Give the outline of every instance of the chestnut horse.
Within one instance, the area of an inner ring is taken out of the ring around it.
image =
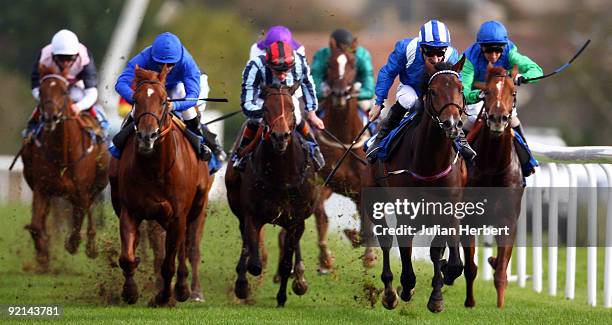
[[[174,121],[165,87],[165,82],[169,69],[165,65],[160,73],[143,69],[137,66],[135,70],[135,88],[133,113],[135,122],[135,134],[128,141],[120,159],[111,161],[111,192],[113,207],[120,220],[121,252],[119,263],[125,276],[122,297],[130,305],[138,300],[138,288],[133,278],[140,259],[134,255],[139,237],[139,225],[143,220],[156,221],[165,230],[166,234],[161,275],[163,279],[163,286],[150,304],[163,306],[173,303],[172,298],[171,284],[176,268],[177,253],[179,262],[175,290],[175,299],[182,302],[190,298],[190,290],[187,284],[188,271],[186,261],[187,251],[192,267],[192,290],[197,294],[199,290],[199,280],[198,267],[200,263],[199,244],[206,215],[205,210],[208,200],[208,192],[212,183],[207,163],[199,159],[181,129],[182,125]]]
[[[289,87],[274,85],[263,90],[264,125],[257,134],[264,134],[261,141],[255,140],[256,146],[244,171],[240,174],[229,164],[227,168],[226,175],[227,198],[231,209],[240,221],[240,230],[243,242],[242,249],[236,270],[238,275],[235,285],[235,293],[238,298],[245,299],[249,296],[249,285],[246,275],[247,271],[256,277],[262,273],[262,264],[259,253],[260,235],[263,226],[268,223],[282,226],[286,233],[278,269],[280,280],[280,288],[276,297],[278,306],[284,306],[287,299],[286,288],[293,266],[294,274],[293,291],[298,295],[303,295],[308,287],[304,274],[305,268],[302,260],[299,242],[305,228],[305,221],[312,213],[317,203],[319,189],[315,182],[315,171],[308,152],[308,147],[298,136],[295,130],[296,124],[292,99],[292,95],[300,84]],[[295,264],[291,264],[295,252]]]
[[[52,197],[62,197],[72,204],[72,232],[64,247],[72,254],[76,254],[81,238],[80,233],[85,214],[88,216],[87,243],[86,252],[88,257],[95,258],[97,254],[95,243],[95,223],[92,216],[92,204],[108,183],[108,166],[109,156],[106,143],[98,143],[86,129],[98,124],[88,113],[76,114],[71,108],[72,102],[69,96],[69,83],[64,72],[55,67],[47,67],[40,65],[39,72],[41,77],[39,110],[44,125],[40,134],[24,144],[22,156],[24,167],[23,172],[27,183],[33,192],[32,207],[32,222],[26,226],[34,240],[37,262],[43,270],[47,270],[49,265],[49,236],[46,229],[46,221]]]
[[[366,180],[365,186],[406,187],[443,187],[460,188],[466,186],[467,174],[465,163],[453,149],[452,139],[456,138],[461,127],[461,115],[464,110],[464,102],[461,83],[458,72],[462,69],[465,57],[454,65],[444,62],[438,63],[435,67],[425,60],[426,84],[423,93],[424,111],[416,125],[406,130],[399,143],[397,153],[385,162],[378,162],[378,166],[370,169],[370,179]],[[445,309],[441,290],[444,283],[450,284],[460,275],[463,268],[459,255],[459,235],[446,238],[437,235],[431,243],[430,255],[434,268],[432,283],[433,289],[427,306],[431,312],[439,312]],[[412,265],[412,244],[413,236],[406,235],[407,242],[399,243],[402,267],[401,280],[401,299],[408,302],[413,295],[416,279]],[[393,237],[378,237],[383,253],[383,269],[381,277],[385,287],[382,299],[383,306],[388,309],[394,309],[398,303],[398,295],[392,285],[393,275],[391,270],[389,253]],[[458,220],[452,216],[429,216],[428,220],[418,219],[420,225],[432,226],[434,224],[458,228]],[[446,242],[451,249],[450,261],[446,265],[442,258]]]
[[[518,71],[515,65],[510,75],[503,67],[495,67],[488,65],[484,92],[485,96],[483,111],[472,131],[475,136],[473,147],[478,153],[474,166],[469,167],[469,177],[468,186],[473,187],[495,187],[506,188],[503,193],[503,197],[495,202],[495,210],[487,212],[489,220],[481,220],[463,219],[462,223],[467,222],[471,227],[485,225],[509,226],[509,235],[496,236],[498,247],[498,257],[489,257],[489,263],[495,269],[494,282],[497,292],[497,306],[503,309],[504,303],[505,289],[508,283],[506,270],[511,256],[517,221],[519,216],[523,189],[523,181],[520,163],[514,145],[514,138],[510,125],[516,101],[516,90],[513,81]],[[474,261],[475,246],[475,240],[473,236],[461,237],[466,261],[464,272],[467,286],[465,306],[472,307],[476,304],[473,295],[473,285],[477,271],[477,267]],[[495,214],[495,220],[491,220],[491,214]]]
[[[326,132],[317,132],[317,138],[326,161],[335,162],[340,158],[363,127],[363,123],[359,115],[356,93],[360,90],[354,88],[357,73],[355,53],[346,51],[336,45],[336,41],[332,38],[330,42],[331,54],[328,63],[326,74],[326,81],[331,89],[330,95],[321,103],[325,113],[323,118],[326,128]],[[343,163],[337,171],[327,187],[321,189],[321,199],[315,210],[316,221],[319,238],[319,273],[327,273],[332,268],[334,259],[327,245],[328,217],[324,208],[324,202],[335,192],[347,196],[353,200],[357,206],[359,211],[360,203],[361,177],[366,174],[367,164],[362,146],[369,135],[365,134],[352,149],[352,153]],[[376,261],[376,256],[371,247],[367,247],[363,259],[365,267],[372,267]],[[326,164],[320,172],[321,175],[328,175],[334,167],[330,164]],[[353,230],[344,230],[348,234],[354,234]],[[368,218],[361,218],[362,222],[367,222]]]

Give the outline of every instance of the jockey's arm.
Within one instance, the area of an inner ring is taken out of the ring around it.
[[[380,106],[388,96],[388,92],[394,81],[396,76],[400,73],[401,70],[406,68],[407,61],[406,54],[406,43],[404,39],[397,42],[393,51],[389,56],[387,62],[379,71],[375,89],[376,99],[376,105]]]
[[[302,65],[301,78],[301,87],[303,95],[303,99],[305,104],[305,109],[307,113],[307,118],[312,124],[314,126],[319,129],[324,129],[324,124],[322,120],[318,118],[315,112],[317,109],[318,104],[315,92],[314,83],[308,64],[304,56],[299,55],[298,57],[301,61]]]
[[[31,86],[32,94],[35,100],[39,102],[39,93],[40,81],[39,68],[39,64],[41,56],[41,52],[40,50],[33,64],[31,75]]]
[[[509,62],[511,66],[517,65],[519,74],[528,79],[543,76],[543,71],[541,67],[528,57],[523,55],[519,53],[516,46],[509,51]]]
[[[480,100],[478,96],[482,90],[475,88],[474,75],[474,67],[471,61],[466,58],[463,68],[461,72],[461,78],[464,90],[464,94],[467,104],[474,104]]]
[[[185,71],[185,75],[183,78],[183,83],[185,88],[186,98],[199,98],[200,92],[200,72],[198,67],[194,65],[190,69]],[[198,100],[186,100],[184,101],[179,101],[173,102],[173,109],[180,112],[195,106]]]
[[[359,47],[356,54],[357,56],[357,73],[356,80],[361,83],[361,86],[358,97],[358,100],[366,100],[374,98],[374,77],[373,72],[371,55],[365,48]]]
[[[96,102],[98,98],[98,92],[97,88],[98,82],[97,70],[94,62],[93,55],[89,52],[90,61],[77,76],[77,80],[82,80],[84,84],[84,96],[79,102],[75,103],[79,110],[83,110],[91,108]]]
[[[322,86],[322,83],[325,82],[327,66],[327,62],[329,58],[329,52],[326,48],[322,48],[317,51],[314,56],[312,62],[311,71],[315,86],[316,90],[316,94],[318,99],[322,99],[326,97],[326,95]]]
[[[248,62],[243,72],[243,78],[241,96],[241,106],[244,114],[250,118],[258,118],[263,117],[263,109],[257,105],[258,94],[258,90],[261,82],[263,82],[262,74],[255,60],[260,60],[258,57]]]

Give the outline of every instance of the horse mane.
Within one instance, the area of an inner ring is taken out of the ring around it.
[[[501,66],[497,66],[493,67],[490,67],[487,69],[486,78],[487,83],[491,78],[496,77],[503,77],[507,76],[507,72],[505,68]]]
[[[53,74],[62,75],[60,76],[66,77],[69,67],[67,67],[62,71],[55,65],[48,66],[41,64],[39,64],[38,68],[39,76],[42,77]]]

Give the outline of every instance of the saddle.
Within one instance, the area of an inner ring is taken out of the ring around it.
[[[377,155],[378,160],[385,161],[391,158],[395,153],[404,134],[410,129],[414,128],[420,121],[422,114],[420,114],[416,111],[412,111],[403,118],[397,127],[390,132],[380,143],[381,149],[378,150]],[[377,135],[375,133],[366,143],[363,150],[367,151],[367,149],[374,141]]]

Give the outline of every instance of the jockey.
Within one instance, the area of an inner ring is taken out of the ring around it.
[[[483,105],[484,92],[480,89],[484,83],[488,64],[490,63],[494,66],[501,66],[508,70],[512,70],[513,66],[517,64],[519,73],[515,78],[514,83],[519,86],[527,79],[542,76],[544,72],[534,61],[518,52],[516,45],[509,39],[507,31],[503,24],[497,21],[487,21],[481,25],[476,38],[476,42],[466,49],[465,53],[466,59],[462,72],[462,80],[467,106],[468,119],[463,128],[469,131],[473,125]],[[516,146],[525,177],[534,173],[537,162],[525,142]],[[525,140],[524,134],[515,108],[512,113],[510,124],[517,133]]]
[[[459,59],[458,52],[451,45],[450,33],[445,24],[436,20],[430,20],[421,27],[417,38],[406,38],[397,42],[394,50],[390,55],[386,64],[380,69],[376,85],[376,102],[369,115],[371,121],[375,121],[380,114],[381,106],[386,98],[396,76],[399,75],[400,83],[396,95],[397,101],[390,109],[386,118],[382,123],[374,142],[368,149],[367,154],[368,159],[372,164],[376,159],[376,153],[379,148],[380,141],[386,137],[399,123],[407,111],[415,109],[420,113],[423,109],[421,84],[423,79],[425,59],[432,65],[442,61],[446,61],[455,64]],[[455,143],[464,158],[468,161],[473,161],[476,155],[475,151],[471,148],[465,139],[465,135],[461,131]]]
[[[34,63],[31,75],[31,84],[32,94],[36,101],[39,101],[40,84],[39,65],[50,67],[54,65],[62,71],[67,69],[67,79],[69,83],[69,94],[73,103],[70,108],[76,113],[86,111],[94,117],[98,122],[104,133],[108,127],[108,123],[103,108],[96,104],[98,97],[97,85],[98,81],[96,67],[91,53],[84,45],[80,43],[76,35],[71,31],[64,29],[57,32],[53,37],[51,43],[42,49]],[[30,133],[35,127],[39,120],[40,114],[37,106],[28,121],[24,136]]]
[[[183,46],[177,36],[168,32],[158,34],[151,46],[146,48],[130,60],[116,82],[115,89],[128,103],[133,104],[133,98],[134,90],[132,86],[135,75],[134,70],[137,65],[145,69],[159,72],[165,64],[171,69],[166,80],[166,89],[169,96],[174,99],[186,98],[189,100],[170,102],[171,109],[179,113],[189,130],[186,134],[193,142],[200,142],[198,155],[205,160],[209,160],[211,156],[211,150],[206,144],[207,140],[205,136],[198,118],[197,101],[201,92],[201,72],[188,50]],[[119,132],[113,139],[114,149],[110,150],[116,158],[127,141],[128,137],[134,130],[133,109]],[[193,134],[205,140],[203,142],[193,138]]]
[[[317,103],[314,86],[306,58],[294,51],[288,42],[278,41],[270,45],[266,50],[266,54],[257,57],[248,62],[243,73],[243,78],[241,98],[241,105],[244,113],[248,118],[247,123],[239,143],[239,147],[236,152],[245,147],[253,140],[254,135],[259,127],[264,114],[263,105],[262,91],[265,86],[277,83],[287,86],[292,86],[296,81],[300,83],[304,96],[305,108],[307,112],[307,119],[318,129],[324,129],[324,123],[316,115]],[[296,128],[306,140],[313,144],[313,156],[316,170],[320,170],[325,164],[324,159],[314,137],[310,131],[307,123],[302,120],[297,97],[293,96],[294,112],[297,126]],[[234,167],[238,170],[243,170],[246,162],[245,155],[239,157],[235,153],[234,160]]]
[[[373,104],[372,100],[374,97],[374,79],[371,56],[367,49],[361,46],[357,46],[357,39],[353,36],[351,32],[345,29],[337,29],[331,34],[330,38],[336,42],[337,46],[344,50],[349,50],[355,53],[357,73],[353,88],[358,94],[358,107],[367,115]],[[312,75],[317,89],[317,97],[319,101],[328,96],[330,92],[330,88],[326,81],[327,66],[331,52],[330,46],[318,50],[314,55],[312,66]]]

